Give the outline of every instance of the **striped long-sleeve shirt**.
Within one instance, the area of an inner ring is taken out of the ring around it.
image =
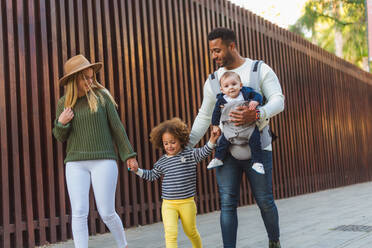
[[[211,154],[214,145],[208,142],[203,148],[186,148],[176,155],[172,156],[163,155],[154,165],[153,170],[138,169],[136,174],[146,180],[153,181],[163,176],[162,185],[162,198],[170,200],[179,199],[185,199],[194,196],[196,193],[196,165]]]

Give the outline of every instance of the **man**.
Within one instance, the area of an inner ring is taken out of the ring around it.
[[[252,162],[250,159],[246,160],[238,160],[229,154],[224,161],[224,165],[216,169],[216,174],[221,204],[221,213],[220,220],[223,242],[225,248],[229,248],[236,247],[236,240],[238,223],[237,214],[237,209],[240,193],[239,193],[242,174],[245,173],[248,179],[255,199],[260,209],[269,239],[269,248],[280,248],[279,235],[279,221],[278,212],[274,200],[272,190],[272,154],[271,137],[267,136],[270,138],[268,143],[261,142],[264,150],[263,168],[252,168]],[[254,61],[248,58],[243,58],[237,50],[235,31],[225,28],[218,28],[213,30],[208,34],[209,48],[213,59],[219,67],[217,71],[217,78],[221,78],[224,72],[229,71],[233,71],[239,74],[244,85],[253,88],[266,98],[266,103],[262,106],[258,107],[259,113],[257,116],[255,110],[249,110],[248,107],[239,107],[229,113],[232,121],[237,125],[241,125],[255,121],[258,115],[257,121],[261,131],[261,141],[263,136],[269,135],[267,124],[268,124],[268,119],[283,111],[284,107],[284,98],[278,78],[271,68],[262,62],[258,79],[257,87],[253,87],[250,77],[251,67]],[[194,146],[201,138],[205,133],[210,125],[212,113],[216,102],[216,94],[213,90],[212,81],[209,77],[205,83],[204,88],[202,105],[194,122],[190,136],[190,146]]]

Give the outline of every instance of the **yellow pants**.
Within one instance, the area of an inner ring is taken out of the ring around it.
[[[190,198],[177,200],[168,200],[164,199],[162,205],[162,215],[164,227],[165,234],[166,248],[177,248],[178,222],[178,218],[180,218],[182,223],[184,232],[189,238],[192,244],[192,248],[202,248],[202,242],[198,231],[196,227],[196,215],[197,211],[195,202],[193,197]]]

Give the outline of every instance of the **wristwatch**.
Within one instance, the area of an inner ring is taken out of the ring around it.
[[[260,120],[260,110],[258,109],[256,109],[256,120]]]

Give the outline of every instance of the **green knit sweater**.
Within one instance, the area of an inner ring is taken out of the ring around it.
[[[86,160],[111,159],[117,160],[118,158],[114,148],[114,141],[117,146],[121,160],[124,162],[129,158],[136,156],[129,142],[126,132],[115,107],[107,94],[102,91],[101,92],[105,100],[103,104],[98,96],[99,101],[97,113],[91,113],[86,96],[79,97],[73,109],[74,117],[67,125],[63,125],[57,121],[64,108],[65,96],[59,99],[56,114],[56,118],[54,124],[53,133],[56,139],[62,142],[67,141],[66,157],[64,162]]]

